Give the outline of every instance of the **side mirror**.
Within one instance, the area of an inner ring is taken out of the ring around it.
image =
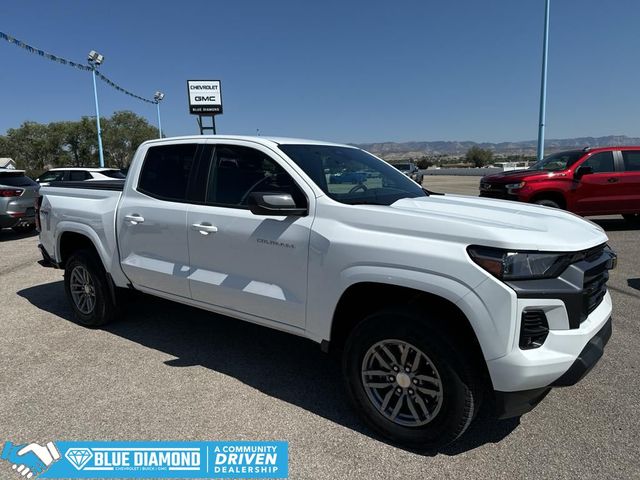
[[[588,174],[593,174],[593,167],[589,166],[582,165],[575,170],[574,177],[575,179],[579,179]]]
[[[306,216],[309,210],[305,207],[302,208],[297,206],[293,198],[290,194],[275,192],[254,192],[249,195],[247,203],[251,212],[256,215],[287,216]]]

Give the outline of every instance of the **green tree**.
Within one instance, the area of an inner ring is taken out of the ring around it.
[[[19,128],[8,129],[6,136],[0,136],[0,157],[12,157],[20,168],[25,169],[29,175],[36,176],[46,169],[58,166],[98,166],[97,132],[94,118],[83,117],[80,121],[53,122],[48,124],[41,124],[34,122],[25,122]],[[130,111],[115,112],[111,118],[101,118],[106,166],[124,168],[141,142],[157,137],[157,130],[143,118]]]
[[[19,168],[22,168],[30,172],[38,172],[44,170],[45,166],[49,164],[54,164],[57,157],[57,149],[52,149],[50,139],[47,134],[47,126],[33,122],[24,122],[18,129],[9,129],[6,136],[10,147],[10,155],[16,162]]]
[[[477,146],[472,146],[466,153],[465,159],[468,163],[472,163],[476,167],[482,167],[486,165],[490,164],[493,158],[493,152],[488,149],[484,149]]]
[[[149,124],[147,120],[129,111],[121,111],[113,114],[111,118],[106,120],[103,129],[103,144],[105,156],[105,163],[120,168],[124,168],[128,166],[135,151],[139,145],[143,142],[157,137],[157,129]]]
[[[0,135],[0,158],[11,157],[11,150],[10,143],[7,137],[2,135]]]
[[[78,167],[87,166],[92,166],[98,164],[97,133],[95,122],[90,117],[83,117],[79,122],[64,122],[64,136],[63,134],[64,148],[68,152],[69,160],[69,165]]]
[[[434,165],[434,161],[430,158],[427,156],[423,156],[418,159],[416,163],[419,169],[426,169]]]

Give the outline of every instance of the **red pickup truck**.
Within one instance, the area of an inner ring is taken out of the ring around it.
[[[518,170],[489,175],[482,178],[480,184],[480,196],[513,200],[565,209],[583,216],[621,214],[628,220],[635,223],[640,223],[640,146],[633,147],[608,147],[565,151],[552,154],[537,162],[526,170]]]

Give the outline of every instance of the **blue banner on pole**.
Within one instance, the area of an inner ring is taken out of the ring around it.
[[[281,441],[259,441],[251,442],[237,441],[153,442],[91,441],[61,441],[40,445],[36,443],[17,445],[7,441],[0,454],[0,460],[4,460],[0,467],[7,472],[15,471],[17,478],[55,479],[60,478],[132,478],[275,478],[288,478],[288,443]]]

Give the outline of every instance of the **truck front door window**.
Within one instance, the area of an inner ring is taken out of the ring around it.
[[[298,206],[306,206],[306,199],[289,174],[279,165],[267,155],[258,150],[241,146],[217,145],[215,151],[214,166],[211,170],[208,182],[206,197],[206,203],[208,204],[241,208],[246,208],[249,195],[253,192],[274,192],[291,194]]]
[[[582,166],[588,166],[592,167],[594,173],[615,172],[613,153],[610,151],[595,154],[582,163]]]

